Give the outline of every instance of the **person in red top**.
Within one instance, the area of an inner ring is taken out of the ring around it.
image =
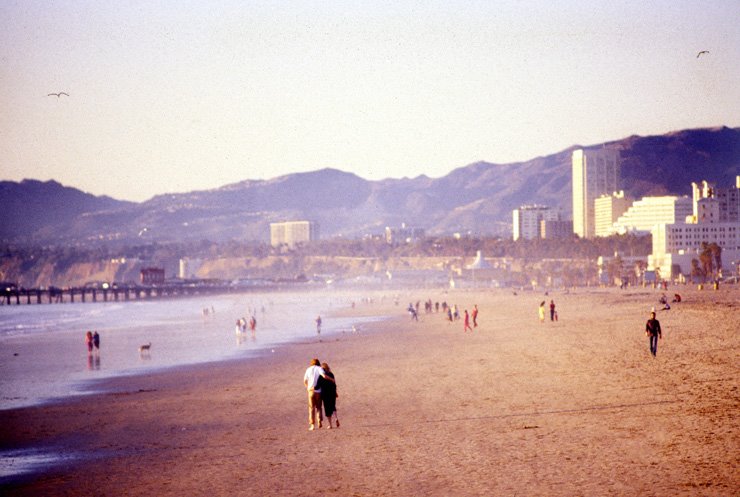
[[[467,312],[467,308],[464,312],[464,332],[468,331],[469,329],[472,333],[473,329],[470,326],[470,320],[468,310]]]
[[[93,349],[93,335],[91,331],[87,331],[85,339],[89,353],[92,353]]]
[[[555,321],[555,312],[556,306],[553,299],[550,302],[549,308],[550,306],[550,315],[551,321]]]

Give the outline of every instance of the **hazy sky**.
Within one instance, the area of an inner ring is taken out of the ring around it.
[[[152,1],[59,1],[1,0],[0,9],[0,180],[53,179],[88,192],[139,201],[161,193],[213,188],[247,179],[267,179],[287,173],[333,167],[370,179],[423,175],[437,177],[478,160],[502,163],[526,160],[577,144],[588,145],[636,134],[659,134],[678,129],[721,125],[740,126],[740,3],[736,1],[455,1]],[[71,97],[46,97],[49,92],[66,91]]]

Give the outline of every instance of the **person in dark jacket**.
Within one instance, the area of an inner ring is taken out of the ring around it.
[[[656,318],[656,313],[651,311],[651,318],[647,321],[646,326],[646,334],[649,338],[650,352],[655,358],[657,352],[658,339],[662,339],[662,333],[660,323]]]
[[[321,398],[325,416],[328,421],[327,429],[332,429],[332,419],[334,419],[336,428],[339,428],[339,422],[336,409],[336,400],[338,396],[336,385],[335,378],[327,363],[322,363],[321,366],[325,373],[325,377],[331,378],[331,380],[326,380],[322,377],[319,381],[321,388]]]

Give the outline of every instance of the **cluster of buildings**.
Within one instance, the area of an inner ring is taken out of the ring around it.
[[[647,262],[648,269],[659,271],[662,278],[679,278],[690,274],[693,260],[698,258],[705,245],[714,243],[722,249],[721,268],[736,274],[740,260],[740,175],[736,179],[736,185],[718,186],[705,182],[692,184],[693,197],[663,196],[632,199],[619,189],[621,181],[620,155],[618,149],[576,149],[572,154],[572,197],[573,221],[563,220],[561,214],[550,208],[538,205],[523,206],[513,211],[513,239],[554,238],[576,235],[587,239],[627,233],[652,234],[653,248]]]
[[[304,244],[319,240],[320,235],[319,224],[313,221],[288,221],[280,222],[270,223],[270,244],[274,247],[286,246],[293,249],[296,245]],[[425,231],[423,228],[408,226],[403,222],[400,227],[386,227],[384,231],[383,237],[388,244],[393,244],[413,243],[425,238]]]
[[[619,151],[604,147],[597,149],[579,149],[572,152],[572,219],[566,219],[560,210],[541,205],[525,205],[513,211],[513,239],[566,239],[575,235],[588,239],[628,233],[639,234],[652,234],[653,250],[647,261],[648,270],[658,271],[661,277],[674,279],[689,275],[695,262],[707,244],[717,244],[722,250],[721,269],[736,275],[740,261],[740,175],[736,179],[736,185],[718,186],[704,181],[700,184],[692,184],[693,196],[659,196],[634,199],[621,190],[621,164]],[[286,246],[290,248],[319,239],[319,224],[311,221],[290,221],[270,223],[270,242],[273,247]],[[385,228],[385,238],[388,243],[410,243],[425,237],[424,230],[403,225],[399,228]]]
[[[721,249],[721,270],[728,271],[737,277],[740,260],[740,176],[736,176],[736,185],[725,187],[717,187],[704,181],[701,185],[692,182],[692,213],[680,222],[656,224],[651,231],[653,247],[652,253],[648,260],[649,267],[659,270],[661,275],[670,275],[675,278],[678,274],[689,275],[693,261],[701,253],[704,244],[717,244]]]

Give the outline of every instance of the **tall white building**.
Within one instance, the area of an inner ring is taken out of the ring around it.
[[[621,180],[620,155],[618,150],[604,148],[600,149],[579,149],[572,152],[572,175],[573,231],[582,238],[593,238],[596,232],[595,227],[595,211],[594,200],[602,195],[607,195],[619,190],[619,184]]]
[[[531,239],[540,238],[540,225],[541,221],[554,221],[559,220],[559,212],[546,206],[536,205],[525,205],[513,210],[513,240],[524,239]]]
[[[307,221],[287,221],[289,222],[270,223],[270,235],[271,245],[276,247],[285,244],[292,248],[298,244],[311,242],[319,239],[319,227],[318,223]]]
[[[622,214],[624,214],[632,204],[633,200],[629,197],[625,197],[624,192],[620,191],[609,195],[603,195],[595,199],[594,203],[595,237],[604,237],[609,236],[615,233],[614,224]]]

